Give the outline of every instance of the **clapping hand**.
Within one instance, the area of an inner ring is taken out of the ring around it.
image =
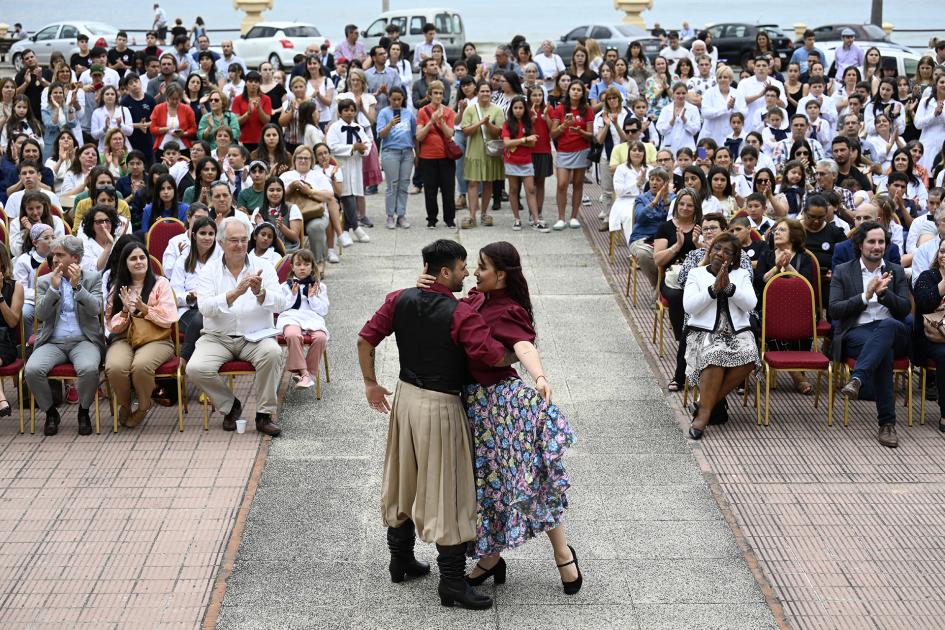
[[[785,270],[789,265],[790,267],[791,257],[790,252],[786,250],[782,250],[777,252],[776,257],[776,267],[781,270]]]
[[[258,270],[255,274],[248,276],[249,287],[254,295],[258,295],[262,288],[262,270]]]
[[[875,290],[876,295],[881,296],[885,293],[892,279],[890,273],[886,272],[879,278]]]
[[[318,282],[314,282],[309,285],[308,292],[308,298],[314,298],[317,294],[319,290],[320,286]]]
[[[81,278],[81,268],[77,263],[72,263],[67,267],[66,273],[72,285],[73,289],[77,289]]]
[[[299,289],[300,285],[297,281],[293,281],[291,284],[291,292],[293,296],[297,296],[299,292]]]
[[[63,273],[63,265],[59,263],[54,269],[52,273],[50,283],[52,288],[57,290],[60,288],[61,280]]]
[[[729,284],[728,260],[726,259],[717,273],[715,282],[713,286],[713,290],[718,293],[726,288]],[[717,254],[721,256],[725,254]]]
[[[134,311],[140,298],[127,286],[121,288],[119,291],[119,297],[123,305],[125,312],[130,313]]]

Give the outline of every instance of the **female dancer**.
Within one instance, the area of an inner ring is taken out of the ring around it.
[[[581,589],[583,578],[575,551],[567,542],[563,524],[564,513],[568,505],[566,491],[570,485],[562,460],[563,453],[575,442],[569,423],[551,401],[551,388],[543,374],[543,368],[535,346],[535,328],[527,282],[522,272],[520,256],[514,246],[506,242],[496,242],[481,248],[476,273],[477,285],[464,300],[478,310],[492,330],[492,336],[512,350],[537,384],[535,388],[527,386],[512,367],[496,368],[472,361],[469,367],[475,382],[466,388],[466,407],[474,438],[477,499],[477,538],[473,555],[481,559],[467,580],[474,587],[492,576],[497,584],[504,584],[507,568],[501,552],[518,547],[537,534],[546,532],[553,545],[555,558],[566,594],[575,594]],[[430,286],[435,279],[425,274],[418,281],[419,286]]]

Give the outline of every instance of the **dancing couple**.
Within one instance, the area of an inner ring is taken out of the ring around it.
[[[382,513],[391,554],[390,573],[393,582],[428,574],[430,566],[414,558],[415,537],[437,546],[440,575],[438,590],[443,606],[458,604],[469,609],[490,609],[493,599],[472,589],[491,577],[499,585],[506,580],[506,566],[500,552],[519,546],[542,531],[549,535],[565,593],[578,593],[583,579],[574,550],[567,543],[563,523],[569,483],[561,457],[574,440],[570,427],[551,400],[551,390],[534,344],[535,332],[530,298],[517,251],[510,243],[498,242],[481,249],[476,271],[477,287],[459,301],[452,294],[460,291],[468,273],[465,248],[452,240],[437,240],[422,250],[426,272],[418,281],[419,287],[392,292],[359,334],[358,349],[367,400],[374,410],[390,414],[382,497]],[[386,397],[392,393],[376,382],[375,348],[393,332],[398,346],[401,372],[392,403]],[[525,385],[510,364],[518,360],[537,384],[534,389]],[[470,576],[465,575],[466,551],[480,560]]]

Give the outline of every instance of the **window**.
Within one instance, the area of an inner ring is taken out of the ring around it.
[[[264,28],[263,27],[255,26],[248,31],[244,37],[244,39],[248,39],[259,38],[263,37],[262,32],[263,34]]]
[[[277,33],[278,29],[271,27],[267,27],[257,26],[250,30],[246,36],[246,40],[251,38],[256,39],[273,38]]]
[[[311,38],[320,37],[320,32],[313,26],[293,26],[284,28],[284,32],[287,37],[302,38]]]
[[[583,26],[574,29],[565,36],[566,41],[574,41],[586,35],[587,30],[587,26]]]
[[[60,35],[60,39],[75,39],[78,34],[78,30],[75,26],[69,25],[63,25],[63,27]]]
[[[909,58],[903,58],[904,68],[904,74],[907,76],[914,76],[916,73],[918,64],[918,60]]]
[[[38,32],[35,38],[35,41],[42,41],[51,40],[55,39],[59,29],[59,25],[54,25],[45,28]]]
[[[741,38],[746,36],[746,32],[747,28],[745,25],[730,25],[727,30],[725,36],[728,37]]]
[[[649,36],[649,33],[638,27],[631,25],[626,25],[622,24],[615,27],[617,31],[621,34],[626,37],[634,37]]]
[[[385,36],[385,29],[387,25],[386,17],[375,21],[365,31],[367,37],[381,37]]]
[[[390,24],[395,25],[399,28],[401,34],[406,34],[407,28],[407,17],[394,17],[390,19]]]
[[[461,18],[459,15],[454,13],[451,17],[452,19],[452,33],[460,36],[463,32],[463,26]]]
[[[611,32],[609,28],[602,26],[594,26],[591,31],[590,37],[598,41],[612,38],[611,37]]]
[[[412,16],[410,22],[410,35],[422,35],[423,31],[422,30],[423,25],[426,23],[425,17],[421,16]]]
[[[452,25],[449,14],[444,13],[440,14],[437,14],[434,19],[434,23],[436,28],[436,33],[446,35],[452,34]]]
[[[709,28],[708,30],[714,39],[718,39],[723,36],[723,32],[725,27],[721,25],[717,25]]]

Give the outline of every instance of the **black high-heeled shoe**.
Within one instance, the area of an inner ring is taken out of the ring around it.
[[[477,563],[476,567],[485,572],[475,577],[467,576],[466,581],[471,586],[478,586],[484,583],[490,577],[494,577],[494,585],[500,585],[505,583],[506,579],[506,573],[507,567],[504,558],[500,557],[497,563],[490,569],[486,569]]]
[[[694,440],[699,440],[703,437],[705,430],[703,429],[698,429],[691,425],[688,432],[690,438]]]
[[[583,582],[583,578],[578,561],[577,555],[574,549],[569,544],[568,547],[572,554],[572,560],[562,564],[558,564],[557,567],[560,568],[573,564],[577,570],[578,576],[576,580],[570,582],[566,582],[562,579],[564,593],[570,595],[576,594],[581,588]]]
[[[12,408],[8,401],[4,400],[1,404],[5,405],[0,408],[0,417],[10,416],[12,412]]]

